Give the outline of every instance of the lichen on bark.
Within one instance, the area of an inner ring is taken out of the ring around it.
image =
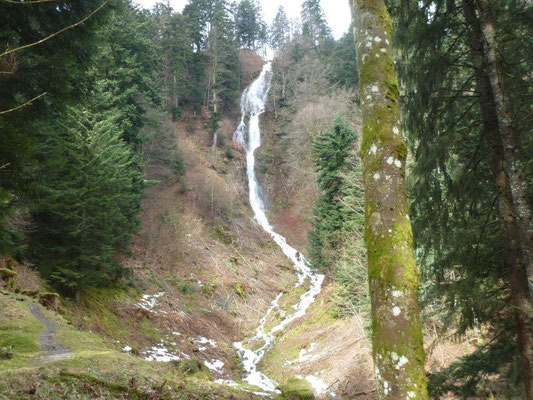
[[[363,135],[361,147],[365,193],[365,240],[367,245],[369,281],[372,307],[372,332],[373,354],[378,396],[383,399],[428,399],[426,376],[424,368],[425,356],[423,347],[418,294],[419,278],[414,256],[412,229],[408,214],[407,195],[405,185],[405,167],[407,147],[400,133],[400,110],[398,82],[394,66],[392,46],[392,23],[384,0],[351,0],[355,29],[356,45],[360,75],[360,93],[363,121]]]

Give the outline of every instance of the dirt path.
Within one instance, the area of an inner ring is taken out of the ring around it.
[[[42,349],[46,354],[44,360],[42,360],[42,364],[44,364],[70,358],[74,355],[68,349],[58,343],[55,338],[57,330],[57,326],[51,321],[45,317],[38,305],[34,304],[28,304],[28,307],[33,316],[46,327],[46,331],[40,334],[39,339],[39,343]]]

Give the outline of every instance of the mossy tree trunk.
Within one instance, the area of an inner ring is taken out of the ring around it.
[[[407,147],[400,133],[400,115],[399,92],[392,51],[392,24],[384,0],[350,0],[354,20],[360,82],[360,95],[363,119],[363,133],[361,153],[365,191],[365,239],[367,247],[370,292],[372,309],[373,353],[378,394],[381,399],[423,400],[428,398],[421,324],[418,297],[419,278],[414,256],[413,241],[405,184],[405,167]]]

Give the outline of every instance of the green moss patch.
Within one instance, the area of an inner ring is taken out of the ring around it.
[[[279,388],[281,392],[280,399],[301,400],[314,400],[315,398],[312,387],[306,380],[295,377],[291,377],[283,384]]]

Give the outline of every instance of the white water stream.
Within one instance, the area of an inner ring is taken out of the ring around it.
[[[265,212],[265,207],[260,195],[259,187],[255,173],[255,162],[254,151],[261,146],[261,133],[259,125],[259,117],[263,112],[270,87],[271,75],[271,63],[266,63],[259,77],[243,92],[241,100],[241,121],[234,135],[234,139],[246,149],[247,171],[250,203],[256,220],[278,245],[286,256],[293,262],[295,271],[299,277],[296,287],[301,286],[307,278],[310,282],[309,290],[302,294],[298,303],[293,306],[292,312],[285,314],[281,322],[268,331],[265,326],[268,318],[274,310],[279,309],[278,301],[283,296],[282,292],[272,301],[271,305],[261,320],[255,336],[249,339],[250,342],[257,341],[265,342],[260,348],[253,350],[245,348],[242,342],[237,342],[233,344],[237,348],[247,374],[245,381],[268,392],[277,392],[276,383],[263,373],[258,370],[259,363],[274,341],[275,333],[282,330],[291,322],[305,315],[306,311],[320,292],[324,278],[323,275],[313,273],[308,266],[304,257],[295,249],[288,244],[286,238],[275,232],[269,222]],[[244,122],[249,115],[248,125]]]

